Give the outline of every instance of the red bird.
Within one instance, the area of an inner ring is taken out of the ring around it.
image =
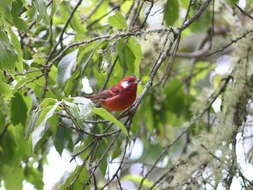
[[[124,110],[130,106],[132,105],[136,98],[136,94],[137,88],[138,79],[136,77],[130,76],[131,77],[126,77],[122,79],[119,83],[113,86],[107,90],[88,96],[83,96],[90,99],[95,102],[100,104],[102,106],[109,111],[120,111]]]

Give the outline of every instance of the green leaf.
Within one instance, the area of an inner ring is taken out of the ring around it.
[[[149,105],[145,105],[146,109],[145,110],[145,115],[147,115],[146,118],[147,118],[146,120],[147,124],[147,128],[150,133],[154,132],[153,131],[153,129],[155,126],[154,121],[155,123],[154,119],[154,115],[155,115],[152,102],[149,100],[150,104]],[[150,96],[149,99],[151,98]]]
[[[210,25],[211,19],[211,14],[209,10],[205,10],[207,11],[204,11],[200,17],[191,24],[189,28],[194,32],[202,32],[206,30],[207,30],[208,26]]]
[[[103,41],[101,42],[91,43],[86,46],[85,47],[85,48],[80,47],[78,53],[78,65],[80,65],[81,74],[82,72],[83,74],[88,64],[92,58],[94,54],[98,48],[103,42]]]
[[[70,110],[74,117],[78,120],[79,124],[82,124],[83,120],[85,120],[90,113],[91,113],[94,106],[94,105],[91,100],[88,99],[83,97],[75,97],[70,99],[74,102],[73,103],[65,100],[64,101],[65,104],[70,107]]]
[[[118,11],[115,11],[115,15],[109,17],[108,19],[108,23],[112,26],[119,29],[125,29],[127,28],[127,24],[125,19],[122,14]]]
[[[226,0],[232,7],[237,3],[240,1],[238,0]]]
[[[134,175],[130,174],[131,175],[127,175],[122,178],[122,180],[128,180],[138,183],[140,183],[143,178],[143,177],[138,175]],[[145,179],[143,183],[143,186],[146,187],[150,187],[154,184],[150,181],[151,180]]]
[[[99,158],[99,160],[104,153],[108,145],[109,144],[107,144],[105,139],[103,139],[102,141],[101,139],[99,146],[98,145],[97,158]],[[108,167],[107,157],[110,155],[107,153],[102,160],[100,166],[99,164],[99,168],[102,174],[102,176],[105,176],[106,175],[107,165]]]
[[[25,32],[29,32],[28,27],[26,23],[23,19],[19,18],[12,19],[15,20],[13,22],[16,27],[20,30]]]
[[[15,147],[15,153],[18,155],[15,155],[17,162],[18,163],[22,160],[28,159],[29,155],[30,157],[32,153],[32,146],[31,139],[28,139],[28,140],[24,138],[25,132],[23,127],[22,127],[20,123],[17,127],[14,127],[10,128],[11,133],[12,132],[15,139],[15,141],[18,146]]]
[[[141,46],[138,42],[135,37],[130,37],[128,40],[127,46],[128,45],[132,52],[135,56],[137,58],[143,58],[143,56]]]
[[[167,3],[165,4],[164,15],[164,20],[167,26],[171,26],[172,25],[175,23],[179,16],[179,5],[178,0],[167,0]]]
[[[58,189],[63,190],[75,190],[82,189],[85,182],[88,179],[89,175],[87,171],[86,167],[78,166],[74,169],[76,170],[70,174],[66,181],[64,185],[63,185]]]
[[[143,57],[142,50],[140,45],[136,39],[137,38],[131,37],[130,37],[128,41],[128,45],[135,57],[134,68],[134,73],[136,77],[139,78],[139,69],[141,61]],[[132,74],[133,74],[133,73],[129,73]]]
[[[117,49],[119,57],[120,62],[123,67],[127,67],[128,69],[128,73],[133,75],[134,71],[135,55],[131,49],[132,48],[129,48],[128,44],[126,44],[125,40],[120,40],[120,42],[118,44]]]
[[[12,4],[11,12],[14,18],[16,17],[20,17],[19,16],[21,13],[23,9],[22,3],[23,4],[21,1],[13,1]]]
[[[50,70],[49,75],[50,84],[53,84],[51,83],[55,84],[56,82],[57,71],[57,67],[53,65]]]
[[[32,141],[33,149],[34,149],[36,145],[42,138],[44,133],[48,128],[50,126],[46,126],[47,122],[48,119],[52,117],[55,113],[56,108],[57,109],[61,102],[59,101],[60,102],[56,102],[53,106],[51,105],[45,108],[40,115],[38,120],[37,123],[38,127],[35,130],[32,135]]]
[[[8,0],[1,0],[0,3],[0,18],[2,18],[4,19],[0,21],[3,23],[5,23],[1,21],[5,21],[9,23],[10,25],[13,18],[11,14],[11,5],[12,1]]]
[[[0,2],[0,6],[1,8],[10,9],[11,7],[11,5],[12,1],[10,0],[1,0]]]
[[[70,20],[70,25],[73,30],[77,32],[77,38],[78,34],[82,34],[86,32],[86,30],[85,26],[82,22],[80,17],[79,14],[74,14],[72,17],[71,22]],[[62,1],[64,2],[60,3],[59,10],[62,17],[62,22],[65,23],[72,11],[72,8],[69,1]]]
[[[18,57],[13,47],[9,41],[9,40],[5,32],[1,31],[0,32],[0,69],[7,70],[13,70],[15,66],[15,64],[18,59]]]
[[[92,112],[93,111],[96,114],[100,116],[105,119],[110,121],[116,125],[121,128],[121,129],[125,135],[128,135],[127,129],[126,128],[120,121],[116,119],[113,115],[103,108],[93,108]]]
[[[20,43],[15,33],[11,30],[9,30],[11,37],[11,41],[14,46],[17,53],[18,59],[16,66],[18,70],[20,73],[23,72],[23,54]]]
[[[68,79],[64,88],[65,95],[67,96],[71,94],[72,91],[76,89],[75,86],[77,85],[73,85],[75,84],[73,83],[78,81],[74,81],[79,77],[80,73],[80,69],[78,69],[78,70],[74,72],[72,76]]]
[[[59,126],[57,129],[56,135],[54,139],[54,145],[58,153],[61,155],[64,148],[68,147],[68,146],[70,142],[71,140],[72,142],[72,130],[68,128],[62,127]]]
[[[21,12],[22,14],[23,8],[23,3],[20,1],[13,1],[12,4],[11,14],[14,19],[12,19],[13,24],[20,30],[28,33],[30,31],[27,29],[27,25],[26,22],[22,19],[20,17]]]
[[[11,122],[12,120],[13,125],[16,125],[20,123],[21,123],[24,127],[26,122],[27,116],[27,111],[28,109],[23,98],[19,93],[15,93],[15,94],[11,100],[10,104],[11,110],[10,108],[11,114],[10,112],[11,118]]]
[[[49,23],[48,20],[47,9],[46,4],[44,0],[34,0],[33,2],[35,7],[39,13],[39,17],[38,20],[42,19],[40,18],[44,19],[45,23]]]
[[[39,115],[39,109],[36,109],[32,111],[31,114],[28,124],[28,126],[26,128],[25,138],[27,139],[31,133],[32,133],[36,126],[36,123],[38,119]]]
[[[1,81],[0,82],[0,96],[10,96],[11,94],[11,90],[7,84],[5,82]]]
[[[25,180],[26,180],[35,186],[36,189],[41,190],[43,189],[42,173],[37,169],[29,167],[25,167],[24,172]]]
[[[22,167],[20,166],[18,167],[5,167],[4,170],[4,181],[5,189],[8,190],[13,190],[22,189],[22,184],[24,176]],[[14,181],[15,178],[15,183]]]
[[[121,3],[121,7],[120,8],[123,12],[127,14],[130,9],[132,4],[133,4],[133,0],[127,0],[129,1],[124,1]]]
[[[148,163],[152,163],[157,159],[157,155],[161,155],[160,154],[162,151],[162,146],[159,144],[145,144],[143,153],[141,157],[141,159],[146,159],[144,160]]]
[[[12,166],[16,164],[17,164],[16,151],[17,146],[14,135],[10,132],[9,131],[12,126],[13,128],[13,125],[12,125],[10,126],[9,126],[7,131],[1,139],[0,150],[0,159],[2,164],[3,162],[5,166],[9,165]]]
[[[166,108],[167,111],[170,111],[176,114],[178,115],[176,116],[183,116],[189,118],[190,116],[190,114],[189,107],[187,99],[188,101],[189,96],[186,95],[184,91],[182,82],[180,80],[176,79],[170,81],[166,88],[164,88],[164,92],[168,98],[169,96],[170,98],[165,99],[163,103]]]
[[[59,86],[62,87],[64,86],[66,82],[71,76],[71,72],[76,65],[77,61],[77,57],[78,49],[64,56],[61,60],[58,65],[58,70],[57,77],[56,79]]]
[[[253,2],[253,0],[247,0],[246,3],[247,1],[246,5],[246,9],[250,8]]]
[[[5,127],[5,122],[6,124],[5,120],[6,116],[1,112],[0,113],[0,134],[1,134]]]
[[[44,108],[40,115],[37,122],[37,126],[41,124],[44,125],[45,125],[45,123],[47,120],[48,119],[53,115],[56,109],[61,102],[56,102],[55,104],[47,106],[45,109]]]
[[[49,105],[53,105],[58,101],[55,99],[51,98],[48,98],[44,99],[41,103],[39,107],[40,107],[40,111],[41,110]]]
[[[92,14],[91,18],[89,20],[95,21],[93,20],[99,20],[99,23],[105,23],[107,19],[105,18],[108,18],[103,16],[106,15],[109,11],[111,8],[110,4],[109,6],[109,1],[102,1],[104,2],[100,4],[100,5],[96,10],[94,14]],[[89,6],[90,10],[87,10],[86,6],[84,9],[85,10],[90,11],[95,5],[98,1],[96,0],[91,0],[92,2],[93,3]]]
[[[191,1],[181,0],[180,0],[180,4],[183,8],[187,10],[187,9],[189,5],[189,2]]]

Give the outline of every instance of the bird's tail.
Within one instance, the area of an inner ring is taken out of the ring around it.
[[[94,104],[95,103],[96,108],[97,107],[101,107],[100,103],[97,101],[95,94],[91,95],[86,95],[82,94],[82,97],[84,97],[91,100]]]
[[[82,95],[84,98],[91,99],[93,98],[93,95]]]
[[[94,93],[93,95],[89,95],[82,93],[81,96],[88,99],[92,99],[90,100],[94,99]]]

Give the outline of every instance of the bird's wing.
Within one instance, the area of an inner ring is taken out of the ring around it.
[[[105,101],[107,99],[112,98],[120,94],[121,93],[121,89],[117,86],[119,85],[115,85],[110,88],[111,89],[105,90],[96,94],[90,95],[85,95],[84,97],[91,99],[91,100],[96,102],[100,102],[100,103]]]
[[[118,85],[116,85],[112,86],[109,90],[110,90],[116,95],[120,94],[122,90],[120,89]]]
[[[100,100],[98,101],[102,101],[108,98],[110,98],[116,95],[115,94],[113,91],[109,90],[105,90],[101,92],[100,93],[94,94],[90,96],[83,96],[85,97],[95,101]]]

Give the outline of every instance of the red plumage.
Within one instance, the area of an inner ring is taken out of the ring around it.
[[[137,88],[138,79],[136,77],[130,76],[131,77],[126,77],[122,79],[119,83],[113,86],[107,90],[88,96],[83,96],[87,98],[88,98],[104,107],[105,108],[109,111],[120,111],[124,110],[130,106],[132,105],[136,98],[136,94]]]

